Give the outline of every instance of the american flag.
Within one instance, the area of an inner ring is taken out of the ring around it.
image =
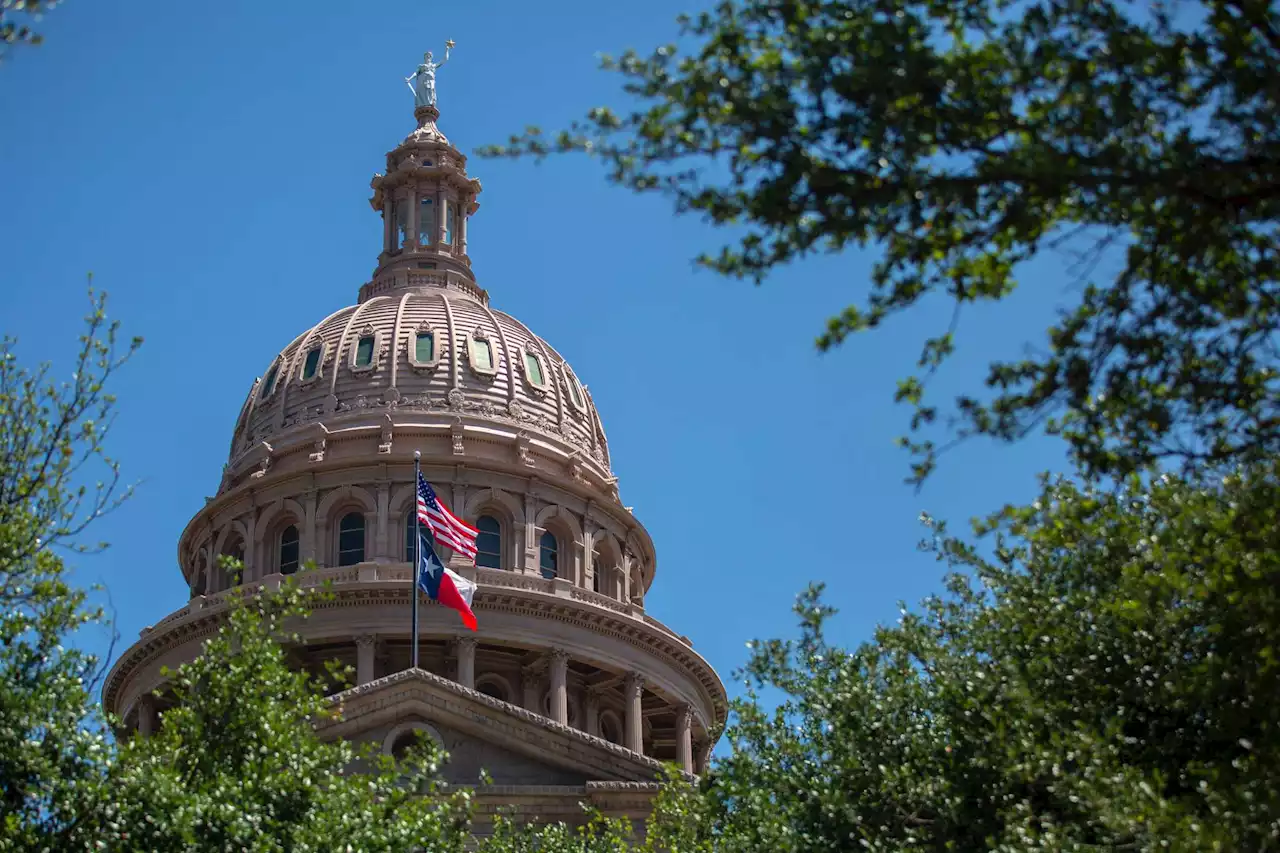
[[[448,546],[474,562],[477,553],[476,538],[479,530],[454,516],[439,498],[429,483],[419,473],[417,488],[417,509],[419,521],[429,529],[437,542]]]

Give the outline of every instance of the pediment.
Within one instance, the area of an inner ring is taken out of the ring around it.
[[[547,767],[544,784],[573,785],[588,780],[645,781],[658,779],[663,763],[509,703],[504,702],[422,669],[402,671],[334,695],[330,701],[341,708],[341,717],[320,724],[322,736],[358,740],[380,737],[396,727],[412,721],[426,722],[445,736],[446,747],[465,745],[466,765],[478,754],[480,763],[497,762],[524,776],[536,773],[536,766]]]

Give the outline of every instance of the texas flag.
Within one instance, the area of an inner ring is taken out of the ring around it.
[[[425,535],[420,535],[418,578],[417,584],[430,598],[458,611],[462,618],[463,624],[473,631],[477,631],[477,621],[470,605],[477,584],[462,577],[444,566]]]

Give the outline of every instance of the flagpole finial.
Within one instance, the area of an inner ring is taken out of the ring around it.
[[[414,453],[414,458],[416,459],[420,459],[421,454],[419,450],[415,450]]]

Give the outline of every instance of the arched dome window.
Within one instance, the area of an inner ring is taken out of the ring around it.
[[[318,376],[322,353],[322,347],[317,346],[310,349],[307,353],[304,360],[301,379],[305,381],[313,380]]]
[[[281,574],[292,574],[298,570],[300,563],[300,540],[298,528],[291,524],[286,527],[281,531],[278,550],[279,570]]]
[[[492,568],[502,568],[502,531],[500,522],[491,515],[482,515],[477,521],[476,525],[478,532],[476,543],[477,547],[476,566]]]
[[[451,201],[445,201],[445,236],[444,240],[445,244],[450,246],[454,243],[455,223],[455,212],[456,204]]]
[[[434,334],[428,330],[424,330],[416,333],[414,341],[414,352],[416,361],[423,363],[433,363],[435,359]]]
[[[355,352],[354,363],[354,367],[358,368],[371,366],[373,361],[375,342],[375,336],[371,334],[367,334],[359,337]]]
[[[365,518],[362,512],[349,512],[342,517],[339,524],[338,535],[337,564],[341,566],[354,565],[364,561],[365,549]]]
[[[558,542],[554,534],[545,530],[540,539],[539,558],[539,566],[543,578],[550,579],[558,577]]]
[[[595,548],[592,553],[592,588],[594,592],[600,593],[604,593],[603,582],[604,568],[602,564],[601,554],[599,548]]]
[[[486,376],[492,376],[496,371],[496,364],[494,356],[493,345],[485,333],[481,332],[473,335],[469,338],[469,361],[472,369]]]
[[[418,242],[420,246],[428,246],[435,243],[435,215],[433,199],[424,196],[419,203],[419,221]]]
[[[278,361],[271,366],[264,379],[262,386],[262,390],[260,394],[260,398],[265,398],[271,395],[275,388],[279,370],[279,363]]]
[[[565,381],[570,394],[570,400],[574,407],[580,411],[585,412],[586,408],[585,398],[585,394],[576,376],[566,363],[564,366]]]

